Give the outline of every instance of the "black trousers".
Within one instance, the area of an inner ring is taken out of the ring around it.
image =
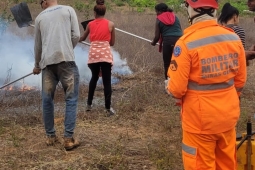
[[[112,67],[111,63],[103,62],[97,62],[99,63],[94,63],[88,64],[88,66],[90,69],[92,73],[92,76],[89,84],[89,88],[87,104],[90,105],[92,104],[94,94],[99,76],[100,68],[102,72],[102,77],[104,89],[105,104],[105,108],[110,110],[111,102],[112,89],[111,84],[111,67]]]
[[[176,36],[166,36],[168,37],[163,37],[163,54],[164,70],[165,78],[166,80],[168,76],[167,75],[168,70],[171,60],[173,51],[175,44],[180,37]]]

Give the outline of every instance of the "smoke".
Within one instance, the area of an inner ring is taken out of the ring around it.
[[[20,35],[18,36],[11,32],[9,32],[8,28],[4,31],[0,28],[0,87],[7,82],[4,81],[8,78],[10,78],[10,81],[13,81],[32,72],[34,65],[34,54],[33,50],[34,46],[34,37],[33,37],[25,32],[24,31],[24,35]],[[82,44],[80,44],[75,47],[75,60],[78,66],[80,74],[81,83],[89,84],[88,83],[91,77],[91,72],[87,65],[88,57],[89,46]],[[113,67],[112,72],[121,75],[125,75],[132,74],[132,72],[128,66],[126,60],[120,58],[120,54],[112,48],[114,64]],[[41,87],[41,74],[39,75],[32,75],[27,77],[21,81],[16,82],[14,85],[17,86],[25,85],[30,86]],[[113,76],[112,81],[113,83],[117,83],[118,79]],[[8,69],[11,76],[7,77],[8,75]]]
[[[74,60],[78,61],[76,63],[78,67],[79,68],[81,81],[85,83],[88,83],[91,77],[91,72],[87,65],[88,58],[89,46],[88,45],[80,44],[75,48],[75,55],[76,59]],[[122,59],[120,58],[120,54],[112,48],[111,49],[111,50],[113,54],[113,58],[114,64],[113,63],[112,73],[120,75],[127,75],[132,74],[132,72],[127,64],[127,63],[126,59]],[[118,79],[113,76],[112,77],[112,83],[117,83],[118,81]],[[99,83],[102,83],[101,77],[99,80]]]

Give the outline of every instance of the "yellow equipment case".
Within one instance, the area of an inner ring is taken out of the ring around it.
[[[249,116],[247,124],[247,133],[243,133],[242,136],[237,136],[237,142],[236,140],[237,148],[237,159],[238,169],[236,170],[255,170],[255,133],[252,133],[252,128],[251,119]]]
[[[248,166],[247,161],[247,148],[248,150],[247,145],[247,140],[245,140],[237,151],[237,158],[238,166],[238,170],[248,170],[248,168],[245,168]],[[252,169],[250,170],[255,170],[255,143],[254,139],[255,137],[253,134],[251,142],[252,149],[251,154],[252,154],[251,157],[251,163]],[[241,138],[242,139],[244,139],[246,135],[246,133],[244,133]],[[237,146],[240,142],[239,139],[238,141],[237,139]]]

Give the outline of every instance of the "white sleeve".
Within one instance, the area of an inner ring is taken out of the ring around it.
[[[39,63],[41,61],[42,49],[42,42],[41,35],[40,26],[37,19],[35,21],[35,37],[34,48],[35,66],[36,68],[40,68]]]
[[[72,7],[70,11],[71,17],[71,36],[73,47],[74,48],[77,44],[79,42],[80,36],[80,32],[79,28],[78,19],[75,11]]]

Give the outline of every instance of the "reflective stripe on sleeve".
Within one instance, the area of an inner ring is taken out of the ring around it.
[[[195,82],[191,81],[188,82],[188,89],[191,90],[204,91],[211,90],[215,90],[228,88],[234,85],[234,79],[229,80],[228,82],[213,84],[205,84],[201,85]]]
[[[196,154],[196,148],[194,148],[183,143],[182,144],[182,150],[187,153],[195,156]]]
[[[233,34],[224,34],[220,35],[212,36],[204,38],[197,40],[187,43],[187,46],[189,50],[202,46],[208,45],[210,44],[222,42],[226,41],[239,40],[239,37],[237,35]]]

